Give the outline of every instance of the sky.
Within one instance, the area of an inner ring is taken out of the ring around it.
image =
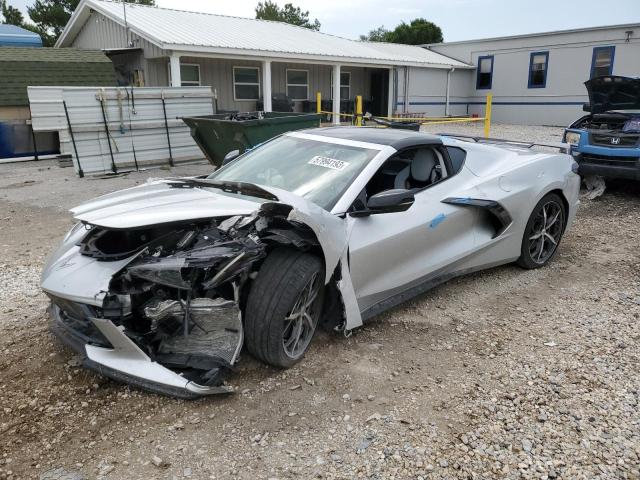
[[[441,26],[445,41],[453,41],[558,30],[627,23],[640,23],[640,0],[615,0],[606,8],[608,2],[599,0],[373,0],[276,0],[279,5],[290,2],[310,12],[310,18],[318,18],[321,24],[321,31],[353,39],[382,25],[391,29],[401,22],[422,17]],[[257,0],[156,0],[157,5],[164,7],[254,18]],[[32,4],[34,0],[8,0],[8,2],[26,12],[26,5]]]

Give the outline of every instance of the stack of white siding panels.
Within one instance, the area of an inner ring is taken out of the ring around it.
[[[34,131],[55,131],[59,132],[61,153],[72,155],[76,173],[80,172],[80,166],[85,174],[96,174],[135,169],[136,160],[139,167],[163,165],[183,163],[205,158],[190,135],[189,129],[178,117],[209,115],[213,113],[212,93],[209,87],[156,88],[109,87],[28,87],[28,93]],[[69,122],[73,131],[74,147],[69,127]],[[69,118],[68,123],[64,108],[65,102]],[[166,111],[166,123],[163,108],[163,97]]]

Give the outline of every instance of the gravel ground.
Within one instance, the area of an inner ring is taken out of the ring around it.
[[[156,170],[106,180],[74,179],[69,170],[45,162],[4,167],[0,185],[0,248],[0,439],[0,478],[98,478],[121,479],[154,478],[377,478],[560,478],[571,479],[640,478],[639,350],[640,328],[640,189],[633,183],[611,183],[603,197],[582,203],[573,229],[566,235],[552,264],[531,272],[509,265],[457,279],[378,317],[348,338],[322,333],[316,337],[307,358],[294,369],[282,372],[260,364],[244,353],[237,372],[229,381],[238,388],[235,395],[185,402],[134,390],[79,368],[76,359],[47,332],[46,298],[38,290],[38,275],[45,258],[71,224],[66,209],[98,194],[143,182],[147,177],[207,173],[209,165],[196,165],[168,171]],[[493,125],[493,137],[559,142],[561,130],[554,128]],[[455,126],[456,133],[480,133],[480,127]]]

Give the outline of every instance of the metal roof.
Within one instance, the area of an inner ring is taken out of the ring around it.
[[[280,22],[269,21],[177,10],[133,4],[126,4],[126,22],[129,29],[136,34],[163,49],[187,53],[193,52],[236,56],[240,55],[267,58],[285,58],[293,60],[322,61],[337,63],[351,63],[388,66],[410,65],[439,68],[467,68],[467,64],[418,46],[364,42],[347,39]],[[90,10],[95,10],[121,25],[125,25],[123,3],[100,0],[82,0],[55,46],[69,46],[88,18]]]
[[[36,33],[14,25],[4,24],[0,24],[0,46],[11,46],[34,47],[42,47],[42,42],[41,37]]]
[[[555,35],[578,33],[616,29],[627,28],[636,28],[640,27],[640,23],[632,23],[628,24],[622,24],[588,27],[572,29],[540,32],[496,37],[464,40],[447,42],[426,44],[422,46],[428,48],[452,45],[476,43],[528,38],[543,37]]]
[[[103,52],[72,49],[39,48],[9,47],[0,46],[0,106],[17,106],[28,105],[27,86],[37,86],[50,85],[63,86],[76,85],[113,86],[117,82],[113,65]]]

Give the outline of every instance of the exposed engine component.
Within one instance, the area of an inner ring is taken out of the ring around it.
[[[629,114],[621,113],[600,113],[586,116],[581,118],[572,124],[570,128],[575,128],[591,130],[603,130],[622,131],[623,128],[626,122],[631,118]]]
[[[81,254],[107,263],[130,258],[126,266],[112,278],[100,309],[93,313],[111,321],[152,359],[186,378],[204,386],[222,385],[225,373],[237,362],[244,340],[241,311],[243,287],[272,247],[286,245],[302,250],[318,248],[318,240],[308,227],[286,218],[292,207],[266,204],[261,210],[252,215],[155,226],[151,228],[120,230],[92,226],[78,244]],[[96,330],[87,318],[87,332]],[[75,322],[81,321],[82,315],[73,315]]]

